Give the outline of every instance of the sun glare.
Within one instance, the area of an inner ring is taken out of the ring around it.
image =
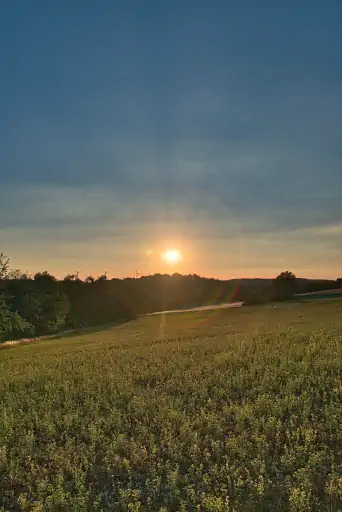
[[[164,261],[170,265],[178,263],[182,259],[182,255],[180,251],[176,249],[170,249],[166,251],[161,255],[161,256]]]

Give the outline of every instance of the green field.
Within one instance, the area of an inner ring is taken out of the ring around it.
[[[1,418],[0,423],[0,511],[272,511],[342,511],[342,302],[311,303],[287,304],[276,307],[253,307],[142,318],[126,325],[38,343],[7,348],[0,351]]]

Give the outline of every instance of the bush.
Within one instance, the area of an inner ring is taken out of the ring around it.
[[[34,326],[21,317],[17,312],[14,312],[8,309],[4,301],[0,301],[0,341],[3,341],[28,337],[32,337],[35,333]]]

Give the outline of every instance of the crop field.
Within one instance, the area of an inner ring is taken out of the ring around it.
[[[275,308],[265,306],[145,317],[124,325],[27,345],[11,346],[0,351],[0,511],[129,511],[342,511],[342,301],[316,302],[279,305]]]

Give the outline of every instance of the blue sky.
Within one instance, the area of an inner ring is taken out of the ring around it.
[[[287,267],[303,277],[338,277],[342,272],[342,37],[340,33],[342,9],[338,2],[326,2],[326,8],[298,1],[303,7],[255,8],[252,2],[239,2],[239,8],[228,2],[143,2],[82,2],[82,8],[71,2],[23,2],[16,1],[0,6],[0,55],[2,63],[0,89],[0,250],[11,256],[14,266],[33,271],[47,269],[59,276],[79,268],[84,275],[108,270],[111,275],[131,275],[138,272],[169,271],[158,255],[167,247],[178,247],[185,256],[176,270],[228,278],[234,276],[271,276]]]

